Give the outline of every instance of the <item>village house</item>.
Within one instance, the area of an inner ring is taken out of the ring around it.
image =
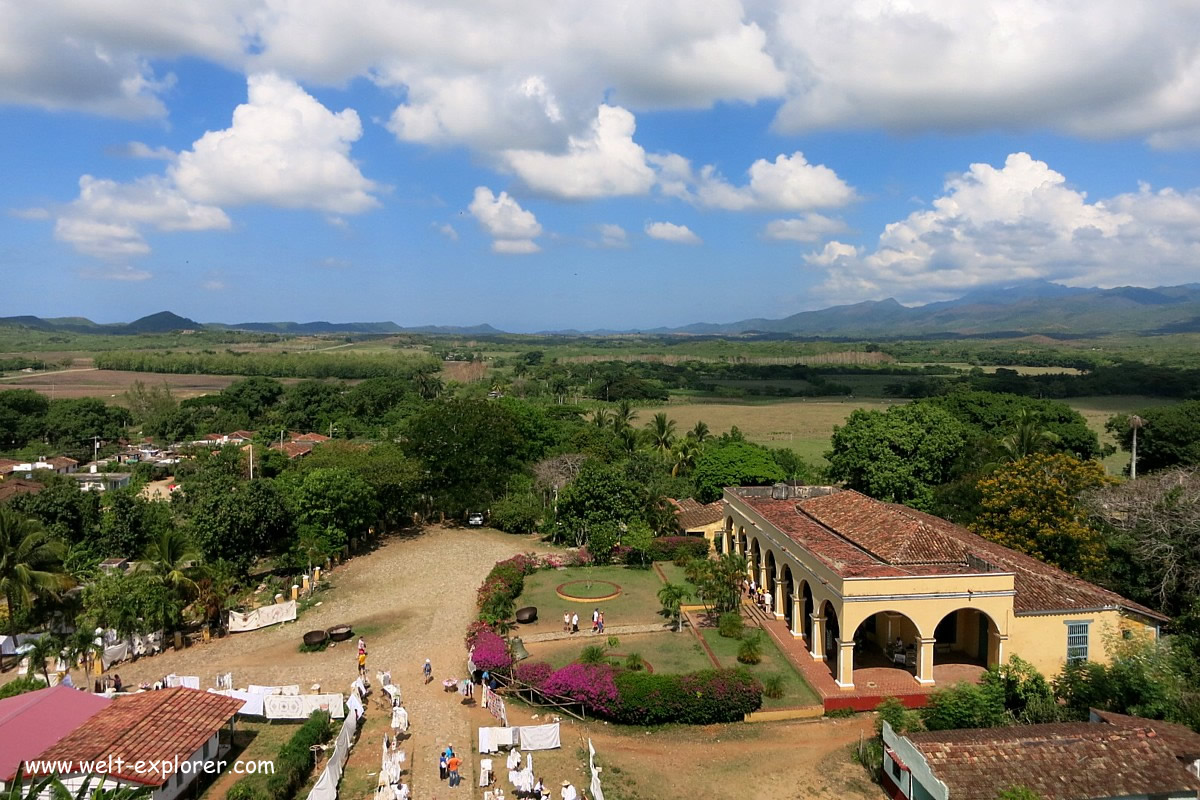
[[[691,498],[680,500],[670,499],[675,509],[680,531],[687,535],[703,536],[709,541],[713,541],[723,528],[725,515],[724,506],[720,501],[707,504],[702,504]]]
[[[154,789],[153,800],[172,800],[183,795],[197,779],[214,773],[205,771],[205,764],[216,764],[228,750],[228,745],[220,742],[220,731],[228,726],[231,733],[234,716],[243,704],[241,700],[194,689],[179,687],[118,696],[38,755],[38,761],[78,764],[111,759],[115,769],[104,777],[104,786],[148,786]],[[69,771],[59,776],[72,793],[82,785],[88,776],[80,771]],[[139,771],[134,767],[140,762],[144,765],[155,764],[158,768]]]
[[[0,476],[5,474],[31,476],[34,471],[43,470],[62,475],[73,473],[78,467],[79,462],[74,459],[64,456],[57,456],[52,458],[41,457],[37,460],[24,462],[7,459],[0,460]]]
[[[880,697],[894,693],[914,705],[940,680],[971,679],[1014,653],[1052,677],[1070,660],[1107,661],[1105,638],[1141,634],[1156,637],[1164,615],[1016,551],[1000,546],[945,520],[903,506],[881,502],[847,489],[780,485],[774,487],[732,488],[725,490],[726,522],[716,541],[719,551],[742,553],[749,561],[749,575],[773,596],[772,614],[814,662],[829,665],[825,677],[841,692],[861,697],[858,709],[872,708]]]
[[[109,704],[110,700],[103,696],[83,693],[63,684],[54,687],[36,690],[0,700],[0,792],[10,788],[20,764],[39,757],[41,753],[55,744]]]
[[[1200,791],[1200,735],[1185,726],[1136,717],[1093,711],[1090,722],[1058,723],[898,734],[885,721],[882,734],[884,746],[882,782],[892,800],[993,800],[1001,789],[1022,785],[1044,800],[1123,800],[1127,798],[1154,798],[1158,800],[1195,799]]]

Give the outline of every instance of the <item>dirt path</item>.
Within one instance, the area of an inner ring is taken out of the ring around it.
[[[368,640],[368,672],[374,684],[376,671],[390,670],[410,713],[412,737],[407,744],[413,775],[413,787],[422,798],[450,797],[450,790],[437,779],[437,751],[450,743],[466,761],[464,784],[474,773],[470,722],[457,694],[442,692],[441,678],[465,676],[465,655],[462,637],[475,612],[475,589],[497,560],[538,549],[535,540],[491,531],[433,527],[418,535],[392,538],[373,553],[353,559],[333,572],[333,587],[322,605],[303,614],[297,623],[235,636],[115,667],[127,685],[153,681],[166,674],[199,675],[201,687],[211,687],[218,672],[232,671],[235,686],[299,684],[303,690],[316,683],[325,691],[346,691],[356,672],[354,640],[318,653],[299,653],[302,632],[348,622]],[[371,771],[378,771],[379,736],[355,746],[369,749]],[[420,673],[426,657],[434,666],[434,682],[424,686]],[[377,704],[372,702],[367,714],[383,715]]]

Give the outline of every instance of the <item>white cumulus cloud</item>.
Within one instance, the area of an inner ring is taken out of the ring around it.
[[[847,227],[843,220],[815,213],[808,213],[796,218],[772,220],[764,229],[763,234],[766,238],[781,241],[814,242],[845,232]]]
[[[652,238],[675,243],[694,245],[701,244],[702,240],[686,226],[664,221],[648,223],[645,228],[645,233]]]
[[[855,190],[826,165],[810,164],[800,151],[791,155],[779,154],[773,162],[763,159],[756,160],[748,170],[749,181],[741,187],[730,183],[710,164],[695,172],[687,160],[674,154],[652,156],[650,160],[659,170],[661,190],[664,194],[686,200],[700,207],[735,211],[754,210],[800,211],[823,207],[841,207],[856,199]]]
[[[259,74],[248,77],[248,102],[235,108],[231,128],[206,133],[187,151],[167,171],[182,192],[196,201],[221,205],[264,204],[288,208],[309,208],[337,214],[357,214],[379,205],[372,193],[379,188],[362,174],[350,157],[350,146],[363,135],[359,117],[353,109],[332,113],[294,82],[273,74]]]
[[[492,249],[499,253],[516,254],[537,252],[540,248],[533,240],[542,233],[542,228],[533,213],[522,208],[515,199],[502,190],[497,196],[487,187],[481,186],[476,188],[468,209],[487,233],[493,237]]]
[[[601,237],[600,242],[601,246],[612,248],[619,248],[627,246],[628,242],[627,233],[624,228],[619,225],[609,223],[605,223],[597,226]]]
[[[647,193],[655,183],[655,173],[647,163],[645,150],[632,139],[636,127],[634,115],[624,108],[601,105],[587,136],[569,138],[566,152],[561,154],[532,150],[506,150],[502,155],[503,161],[527,186],[536,191],[564,199],[588,199],[625,195],[639,195]]]
[[[1114,286],[1134,282],[1146,285],[1176,283],[1195,279],[1195,265],[1200,262],[1200,193],[1139,186],[1137,191],[1090,203],[1087,194],[1069,186],[1066,177],[1025,153],[1013,153],[1000,168],[987,164],[972,164],[967,171],[946,181],[944,193],[929,206],[885,227],[874,250],[860,250],[835,240],[807,258],[808,263],[829,273],[823,289],[831,300],[858,299],[891,295],[905,302],[949,298],[973,287],[1040,278],[1076,285]]]
[[[76,199],[61,211],[56,221],[55,235],[59,240],[67,242],[81,252],[103,258],[119,258],[146,254],[151,249],[140,231],[147,227],[163,231],[195,231],[228,229],[231,224],[226,214],[218,207],[196,203],[188,199],[166,180],[158,176],[145,177],[130,183],[121,183],[85,175],[79,180],[80,192]]]

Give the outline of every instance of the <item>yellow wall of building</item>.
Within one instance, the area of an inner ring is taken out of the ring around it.
[[[1126,615],[1116,610],[1065,614],[1021,616],[1014,617],[1010,627],[1010,637],[1005,650],[1005,660],[1012,653],[1031,663],[1046,677],[1053,678],[1061,671],[1066,662],[1068,621],[1092,621],[1089,627],[1088,660],[1107,664],[1110,658],[1109,645],[1113,640],[1124,635],[1127,630],[1138,636],[1155,636],[1156,627],[1150,622]]]

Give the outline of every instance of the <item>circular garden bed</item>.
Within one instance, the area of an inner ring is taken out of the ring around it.
[[[576,580],[561,584],[556,587],[556,594],[563,599],[575,602],[600,602],[614,599],[622,594],[622,587],[615,582],[596,580]]]

